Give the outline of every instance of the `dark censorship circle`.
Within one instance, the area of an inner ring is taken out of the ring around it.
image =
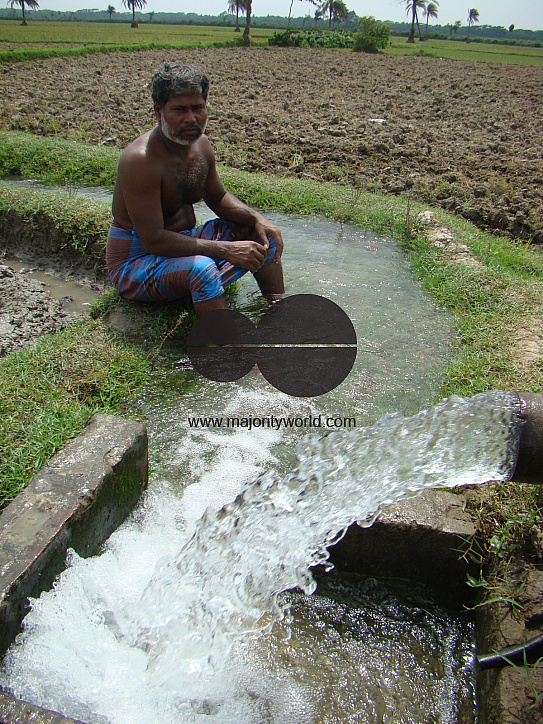
[[[237,380],[246,375],[256,365],[255,348],[242,346],[254,344],[256,330],[252,322],[244,315],[239,312],[228,309],[222,309],[209,312],[198,319],[192,327],[187,337],[187,352],[194,369],[207,378],[215,381],[230,382]]]
[[[205,377],[217,381],[233,381],[245,376],[256,363],[267,381],[279,390],[293,396],[304,397],[322,395],[338,386],[349,374],[356,358],[356,334],[350,318],[337,304],[317,295],[304,294],[285,298],[272,306],[263,314],[257,329],[243,314],[228,309],[209,312],[196,321],[189,334],[187,351],[194,368]]]
[[[310,294],[300,294],[287,297],[273,305],[265,311],[258,325],[258,338],[260,344],[293,344],[297,345],[310,344],[349,344],[356,345],[357,339],[353,324],[347,314],[335,303],[321,296]]]
[[[357,351],[356,347],[292,347],[290,348],[259,348],[258,353],[258,366],[262,374],[268,382],[281,391],[294,397],[310,397],[322,395],[336,388],[348,375],[353,367]]]
[[[258,351],[258,367],[268,382],[278,389],[292,396],[305,397],[322,395],[337,387],[350,373],[356,358],[356,335],[353,324],[347,314],[336,303],[317,295],[304,294],[288,297],[268,309],[263,315],[258,326],[259,345],[293,345],[289,346],[261,346]],[[341,345],[315,347],[311,345]]]

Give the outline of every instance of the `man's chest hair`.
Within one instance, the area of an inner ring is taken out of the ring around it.
[[[184,162],[177,160],[173,163],[168,164],[163,177],[163,189],[168,197],[172,195],[178,198],[180,194],[186,203],[194,203],[202,198],[205,188],[209,170],[209,164],[203,153],[196,153]]]

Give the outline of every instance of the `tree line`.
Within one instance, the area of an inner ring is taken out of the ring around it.
[[[357,30],[361,20],[354,11],[349,11],[344,0],[300,0],[314,7],[305,17],[291,17],[295,0],[291,0],[288,16],[266,16],[254,17],[252,10],[252,0],[227,0],[227,9],[218,16],[189,13],[168,13],[151,11],[146,13],[149,22],[220,25],[234,22],[228,19],[235,16],[235,32],[241,32],[239,16],[245,16],[250,8],[249,29],[245,32],[248,37],[252,23],[261,27],[286,27],[305,27],[311,25],[330,28],[335,27]],[[517,29],[513,23],[507,28],[501,26],[479,25],[479,11],[475,8],[469,8],[466,19],[443,25],[433,23],[430,29],[429,22],[438,18],[439,0],[403,0],[410,22],[404,23],[386,20],[393,35],[406,35],[413,43],[417,32],[419,40],[431,37],[461,38],[468,40],[475,38],[491,38],[496,40],[539,42],[543,41],[543,31]],[[109,4],[105,10],[53,11],[39,9],[39,0],[7,0],[7,4],[21,9],[23,26],[27,24],[26,10],[33,10],[32,17],[38,19],[80,20],[99,20],[107,18],[112,21],[118,13],[114,5]],[[132,27],[137,27],[138,22],[146,19],[141,12],[148,0],[121,0],[121,4],[132,14]],[[0,16],[7,17],[6,12],[0,11]]]

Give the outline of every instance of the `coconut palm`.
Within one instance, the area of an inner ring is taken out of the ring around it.
[[[438,8],[439,2],[430,2],[425,9],[424,13],[426,17],[426,22],[425,37],[427,40],[428,34],[428,25],[430,16],[436,20],[438,16]]]
[[[246,4],[246,22],[242,38],[244,45],[250,45],[249,37],[252,17],[252,0],[245,0]]]
[[[109,14],[109,18],[111,21],[112,17],[112,16],[116,11],[115,7],[111,5],[108,5],[106,12]]]
[[[236,13],[236,23],[235,32],[240,32],[239,23],[239,14],[245,15],[247,9],[246,7],[247,3],[246,0],[228,0],[228,13],[232,14]]]
[[[409,43],[413,43],[415,34],[415,24],[416,22],[419,34],[419,39],[423,38],[420,28],[418,16],[418,12],[424,12],[426,8],[426,0],[406,0],[406,10],[407,14],[412,13],[412,22],[410,32],[407,41]]]
[[[149,22],[151,23],[155,14],[155,11],[152,11],[148,13],[149,17]]]
[[[21,7],[22,11],[22,21],[21,25],[26,26],[27,24],[25,14],[25,6],[31,9],[39,9],[39,3],[35,0],[9,0],[9,3],[13,9],[17,5]]]
[[[329,16],[329,29],[331,29],[332,20],[336,20],[339,18],[345,18],[348,13],[348,8],[343,0],[323,0],[317,12],[319,17],[324,17],[327,13]]]
[[[289,12],[288,16],[287,27],[288,28],[290,23],[292,10],[293,6],[294,0],[291,0]],[[315,0],[306,0],[309,2],[313,5],[317,5],[317,1]],[[304,26],[305,24],[305,17],[304,19]]]
[[[147,0],[122,0],[122,4],[127,8],[132,10],[132,19],[131,28],[137,28],[138,24],[135,18],[135,13],[136,9],[141,9],[147,4]]]
[[[468,15],[468,43],[470,39],[470,31],[471,25],[477,22],[479,22],[479,11],[475,8],[473,8],[469,10]]]

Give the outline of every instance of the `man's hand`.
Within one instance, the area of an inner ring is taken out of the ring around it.
[[[223,258],[235,266],[245,268],[254,273],[258,271],[263,265],[266,259],[269,243],[266,237],[266,245],[250,240],[242,240],[227,243],[225,252]]]
[[[269,247],[269,237],[273,237],[276,247],[274,261],[279,263],[283,250],[283,240],[280,230],[263,215],[250,207],[225,189],[217,173],[213,152],[210,145],[211,160],[204,198],[204,200],[209,207],[219,218],[227,220],[243,226],[254,227],[256,235],[261,241],[265,252]]]
[[[282,255],[283,249],[283,239],[280,230],[273,224],[262,215],[255,223],[255,230],[258,236],[262,241],[266,250],[269,248],[269,242],[268,240],[270,236],[273,238],[276,245],[276,250],[274,258],[274,261],[279,261]]]

